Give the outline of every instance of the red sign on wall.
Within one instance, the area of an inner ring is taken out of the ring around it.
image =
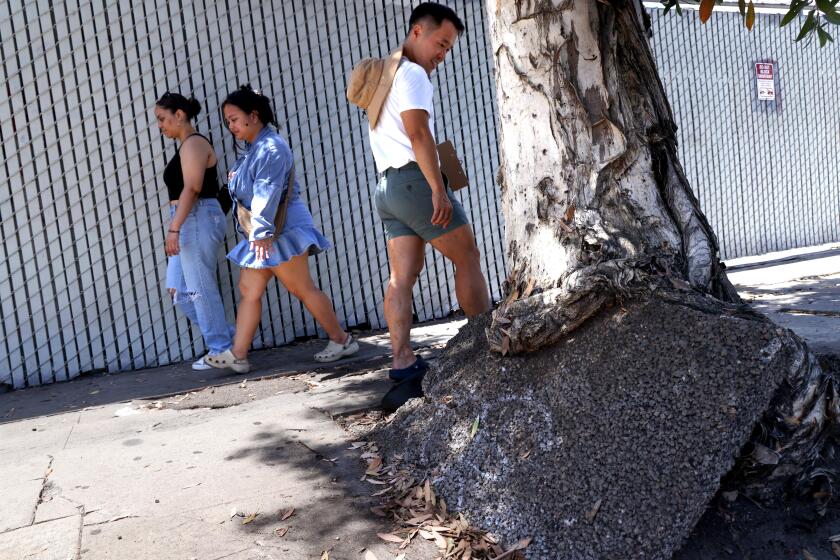
[[[775,100],[774,67],[772,63],[755,63],[756,82],[759,100]]]

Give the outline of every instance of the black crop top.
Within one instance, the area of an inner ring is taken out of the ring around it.
[[[163,179],[166,184],[170,201],[175,201],[179,199],[184,187],[184,181],[179,152],[181,147],[179,147],[172,159],[167,164],[163,173]],[[202,199],[209,198],[217,198],[219,190],[219,186],[216,165],[205,169],[201,190],[198,197]],[[200,136],[209,142],[207,138],[200,134],[196,133],[187,136]]]

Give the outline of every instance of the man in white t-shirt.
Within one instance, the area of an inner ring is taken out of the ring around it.
[[[473,232],[462,206],[445,184],[439,165],[434,130],[434,89],[429,76],[444,59],[465,28],[458,16],[449,7],[426,1],[414,9],[409,20],[409,32],[403,46],[403,56],[384,104],[370,132],[370,143],[380,177],[375,196],[376,208],[385,228],[391,273],[385,296],[385,317],[389,327],[393,353],[393,367],[389,376],[396,381],[415,379],[429,367],[420,357],[415,356],[410,346],[410,329],[412,321],[412,289],[424,264],[424,250],[426,241],[454,264],[456,294],[460,305],[468,317],[487,312],[490,307],[488,287],[480,266],[480,257]]]

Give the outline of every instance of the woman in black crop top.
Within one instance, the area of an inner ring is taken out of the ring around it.
[[[168,258],[166,286],[175,303],[187,317],[199,326],[209,355],[222,353],[231,347],[233,327],[227,322],[216,279],[217,259],[227,228],[225,216],[218,201],[219,185],[217,174],[217,158],[211,143],[204,137],[196,132],[191,121],[201,110],[201,104],[193,98],[189,99],[178,93],[167,92],[156,102],[155,113],[159,129],[165,136],[176,140],[179,144],[175,154],[165,167],[163,174],[170,203],[170,224],[166,235],[165,250]],[[193,369],[207,369],[211,367],[202,358],[192,364]]]

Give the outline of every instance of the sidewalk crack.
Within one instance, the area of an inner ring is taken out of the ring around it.
[[[82,542],[83,538],[84,524],[84,518],[87,513],[84,505],[79,505],[79,530],[78,534],[76,552],[74,560],[81,560]]]
[[[44,474],[42,481],[42,486],[36,503],[33,509],[29,526],[34,525],[39,506],[44,502],[44,497],[49,485],[49,476],[53,473],[52,465],[54,460],[54,456],[48,455],[49,459],[50,459]]]
[[[62,450],[65,450],[69,441],[70,438],[76,426],[80,423],[81,419],[81,414],[77,415],[77,419],[76,423],[72,425],[70,430],[68,434],[62,447]]]
[[[138,518],[141,516],[130,514],[126,515],[118,516],[108,520],[92,523],[83,524],[88,527],[90,527],[102,525],[107,524],[126,519]]]
[[[213,559],[214,560],[221,560],[225,558],[228,558],[232,556],[249,550],[251,548],[249,547],[244,548],[244,549],[220,556]]]

